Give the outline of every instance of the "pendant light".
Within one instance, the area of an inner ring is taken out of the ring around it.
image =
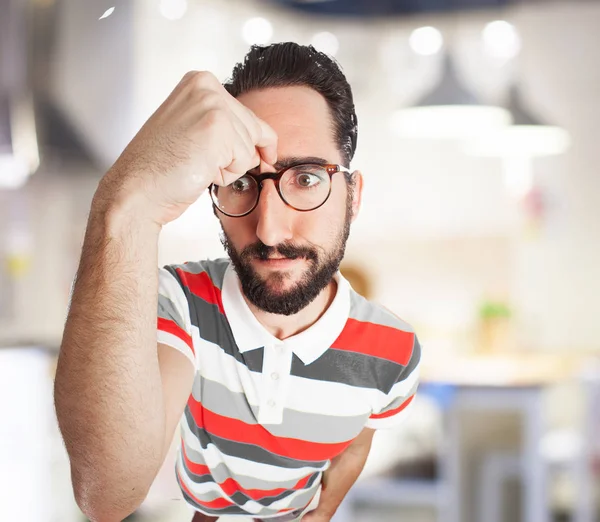
[[[461,140],[468,139],[505,127],[511,123],[510,113],[504,108],[486,105],[481,103],[474,94],[465,87],[460,80],[453,61],[447,52],[442,59],[442,72],[440,80],[433,89],[422,98],[413,107],[403,108],[393,113],[390,124],[393,132],[398,136],[404,138]]]
[[[510,157],[538,157],[556,155],[564,153],[570,145],[570,137],[566,130],[554,125],[548,125],[530,111],[523,101],[521,91],[516,84],[512,84],[509,89],[505,106],[512,116],[513,124],[492,135],[483,136],[467,146],[468,153],[477,156]]]
[[[510,111],[514,124],[496,133],[480,137],[466,146],[466,152],[474,156],[491,157],[498,157],[502,159],[506,189],[511,195],[518,198],[524,197],[533,189],[534,181],[533,158],[562,154],[567,150],[570,144],[569,134],[563,129],[557,126],[546,124],[536,116],[525,106],[518,86],[514,84],[509,89],[507,99],[506,108]]]

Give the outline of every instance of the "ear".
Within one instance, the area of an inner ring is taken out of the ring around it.
[[[352,217],[351,222],[354,222],[358,215],[361,205],[362,201],[363,179],[362,173],[358,170],[355,170],[352,174],[354,181],[354,190],[352,204]]]

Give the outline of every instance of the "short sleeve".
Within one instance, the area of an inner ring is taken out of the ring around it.
[[[157,342],[170,346],[184,354],[196,368],[196,361],[191,329],[191,324],[188,301],[182,288],[176,277],[167,268],[159,268],[158,279]]]
[[[395,427],[404,422],[412,409],[411,405],[416,394],[419,382],[419,367],[421,355],[421,347],[416,335],[413,335],[413,347],[408,364],[404,367],[390,390],[384,397],[373,411],[365,426],[372,429],[385,429]]]

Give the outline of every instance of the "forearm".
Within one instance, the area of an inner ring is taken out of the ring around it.
[[[369,452],[369,447],[363,448],[355,448],[349,447],[347,450],[332,460],[330,468],[325,471],[322,483],[322,490],[318,508],[319,513],[331,517],[335,512],[350,489],[356,481],[363,469]]]
[[[55,385],[55,402],[59,424],[70,457],[72,477],[77,501],[87,515],[103,521],[119,520],[135,508],[144,497],[158,469],[165,435],[163,399],[157,354],[156,330],[157,282],[157,247],[159,227],[140,223],[132,213],[114,212],[101,202],[97,194],[92,207],[58,362]]]

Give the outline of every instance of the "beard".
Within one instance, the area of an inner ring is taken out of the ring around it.
[[[332,248],[327,251],[321,247],[310,245],[305,246],[297,245],[292,242],[285,242],[275,246],[268,246],[259,241],[246,247],[240,252],[236,250],[227,234],[222,230],[221,242],[230,258],[234,269],[238,276],[244,294],[252,304],[265,312],[287,316],[295,314],[307,306],[329,285],[337,271],[344,256],[347,240],[349,236],[352,210],[348,204],[343,227],[335,239]],[[286,290],[281,289],[289,276],[284,272],[275,272],[263,279],[250,264],[253,259],[267,260],[273,254],[290,259],[304,258],[309,265],[300,278],[292,287]]]

